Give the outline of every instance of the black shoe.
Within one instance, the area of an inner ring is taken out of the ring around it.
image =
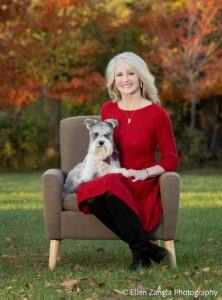
[[[153,243],[152,242],[149,246],[149,255],[150,259],[151,259],[156,263],[161,263],[166,256],[168,252],[168,250]]]
[[[152,265],[151,264],[148,254],[137,250],[132,250],[133,257],[131,266],[130,267],[131,270],[135,270],[140,266],[144,268],[148,268]]]

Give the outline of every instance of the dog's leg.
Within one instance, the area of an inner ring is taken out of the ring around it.
[[[66,195],[77,190],[77,181],[75,177],[76,176],[68,176],[64,185],[63,188],[62,198],[64,199]]]
[[[83,184],[92,180],[95,174],[95,171],[87,167],[88,168],[84,168],[84,170],[82,172],[80,179],[78,181],[78,185]]]
[[[109,174],[114,173],[120,173],[127,178],[130,178],[130,175],[127,169],[123,168],[117,168],[113,166],[107,165],[106,168],[105,172],[107,173],[105,174],[111,173]]]

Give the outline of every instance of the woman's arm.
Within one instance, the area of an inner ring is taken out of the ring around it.
[[[157,165],[143,170],[131,170],[133,169],[128,170],[129,173],[131,177],[135,177],[135,179],[131,181],[134,182],[135,182],[139,180],[145,180],[149,178],[160,176],[161,174],[165,173],[165,171],[161,166]]]
[[[172,126],[170,119],[166,112],[163,108],[161,108],[156,115],[155,122],[155,135],[161,156],[161,161],[154,166],[146,169],[137,171],[138,170],[129,170],[130,175],[136,178],[132,181],[134,182],[139,180],[143,180],[154,177],[159,176],[165,172],[174,172],[177,168],[179,164],[179,158],[177,154],[176,147],[173,135]]]

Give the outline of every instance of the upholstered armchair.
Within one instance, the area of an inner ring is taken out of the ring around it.
[[[67,173],[76,165],[83,160],[87,153],[89,142],[89,133],[84,124],[85,118],[89,117],[100,121],[101,116],[81,116],[63,119],[60,124],[61,170],[55,169],[47,170],[42,176],[42,185],[44,218],[46,235],[50,241],[49,266],[50,270],[54,268],[57,260],[60,256],[61,240],[66,239],[109,240],[120,239],[93,215],[79,212],[77,204],[77,197],[76,193],[67,195],[62,202],[62,190],[64,182],[64,177],[62,171]],[[179,205],[180,185],[180,178],[178,174],[172,172],[168,172],[161,175],[159,180],[162,205],[162,216],[161,220],[155,228],[151,231],[146,233],[147,237],[155,243],[160,244],[160,240],[164,240],[164,245],[168,252],[168,261],[171,266],[176,267],[176,259],[174,245],[174,240],[176,237]]]

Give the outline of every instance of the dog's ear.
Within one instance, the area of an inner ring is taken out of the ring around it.
[[[85,118],[84,125],[86,125],[86,126],[89,131],[92,127],[93,126],[97,123],[98,123],[98,121],[91,119],[87,118],[86,120]]]
[[[114,128],[119,125],[118,121],[114,119],[108,119],[103,122],[107,122],[109,124]]]

